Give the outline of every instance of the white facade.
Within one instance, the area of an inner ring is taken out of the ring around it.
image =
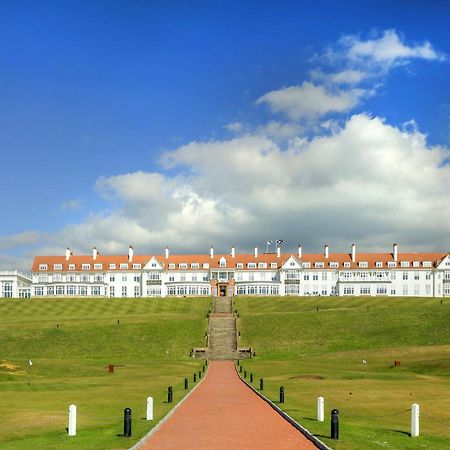
[[[398,253],[396,243],[390,253],[357,253],[354,243],[349,253],[331,253],[326,245],[322,254],[303,254],[300,246],[297,253],[281,254],[279,249],[274,253],[258,253],[257,248],[253,254],[236,254],[234,247],[229,255],[215,255],[212,247],[209,254],[191,255],[170,255],[168,248],[164,255],[135,255],[131,246],[127,255],[111,256],[101,256],[94,247],[92,255],[73,256],[69,250],[65,256],[36,256],[33,266],[32,296],[154,297],[181,296],[241,295],[357,296],[416,296],[437,297],[450,296],[450,261],[448,253]]]
[[[0,298],[29,298],[31,295],[31,288],[32,280],[30,276],[17,271],[0,271]]]

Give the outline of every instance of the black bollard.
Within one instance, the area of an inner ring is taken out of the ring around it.
[[[199,370],[198,375],[198,376],[199,381],[202,377],[202,373],[201,370]]]
[[[237,366],[241,365],[240,364],[240,360],[237,360]]]
[[[196,373],[194,373],[193,376],[193,381],[195,384],[196,380]]]
[[[205,364],[207,367],[208,363],[208,360],[205,360]]]
[[[331,411],[331,439],[339,439],[339,412],[336,408]]]
[[[279,403],[284,403],[285,401],[285,391],[283,386],[281,386],[279,392]]]
[[[243,368],[241,364],[239,367],[239,372],[241,372],[242,374]]]
[[[173,401],[173,390],[172,386],[169,386],[168,389],[168,403],[172,403]]]
[[[205,372],[205,365],[202,366],[202,371]]]
[[[250,377],[250,382],[253,383],[253,375],[251,372]]]
[[[131,414],[132,412],[130,408],[125,408],[124,411],[124,437],[131,437]]]
[[[188,378],[185,378],[184,381],[184,389],[187,390],[188,388]]]
[[[264,381],[262,377],[260,380],[260,384],[259,389],[262,390],[264,389]]]
[[[247,371],[244,371],[244,378],[248,377],[247,376]]]

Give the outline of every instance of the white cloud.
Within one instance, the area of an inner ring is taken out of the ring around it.
[[[231,132],[235,132],[236,133],[241,132],[244,128],[244,124],[240,122],[233,122],[224,126],[225,129]]]
[[[351,60],[359,60],[364,59],[370,62],[385,64],[389,66],[404,62],[411,59],[439,60],[443,60],[444,56],[436,51],[428,41],[413,46],[407,45],[399,34],[394,30],[385,30],[380,38],[362,40],[355,36],[347,36],[342,39],[341,43],[346,50],[346,56]]]
[[[278,113],[280,112],[285,114],[290,118],[294,120],[302,118],[315,118],[333,112],[344,112],[350,110],[358,104],[360,100],[367,92],[363,89],[354,89],[344,90],[336,89],[332,91],[325,87],[306,81],[300,85],[288,87],[266,93],[257,100],[257,104],[268,104],[272,111]]]
[[[224,141],[192,142],[164,155],[164,163],[179,172],[176,176],[139,172],[112,177],[101,178],[98,182],[99,191],[111,202],[111,211],[104,215],[91,215],[82,223],[67,226],[54,236],[39,236],[41,244],[35,248],[36,253],[50,252],[63,254],[65,246],[69,246],[77,253],[90,251],[94,243],[103,254],[124,253],[131,243],[138,252],[161,252],[166,244],[177,252],[206,251],[211,243],[226,251],[233,243],[240,251],[256,244],[263,245],[267,238],[280,237],[292,248],[301,241],[306,249],[318,251],[326,241],[334,251],[347,251],[349,243],[356,241],[358,248],[387,250],[394,241],[399,241],[402,250],[447,249],[450,241],[450,194],[448,188],[450,165],[441,164],[449,154],[449,149],[428,146],[425,136],[415,128],[400,129],[390,126],[380,119],[361,114],[353,116],[340,129],[333,123],[331,134],[317,136],[309,141],[298,135],[284,151],[269,137],[256,134]],[[37,235],[16,237],[16,242],[36,242]]]
[[[61,208],[63,211],[70,210],[79,209],[81,206],[81,200],[77,199],[74,199],[65,201],[61,204]]]
[[[360,83],[371,76],[370,73],[360,70],[352,69],[348,69],[337,72],[327,73],[319,69],[317,69],[310,72],[310,74],[312,79],[327,83],[349,85],[355,85]]]

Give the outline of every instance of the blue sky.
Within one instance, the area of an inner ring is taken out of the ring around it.
[[[134,244],[137,252],[160,252],[167,244],[177,251],[203,251],[213,244],[224,251],[232,244],[245,251],[272,238],[284,238],[288,248],[301,241],[307,249],[318,252],[325,242],[343,252],[354,240],[365,248],[384,249],[395,240],[409,249],[448,249],[449,187],[447,162],[450,155],[450,33],[448,22],[450,7],[446,1],[269,2],[43,1],[5,1],[0,4],[0,140],[3,219],[0,223],[0,267],[28,268],[34,254],[58,253],[68,245],[77,252],[86,252],[95,244],[105,253],[125,253],[128,244]],[[382,154],[383,166],[372,168]],[[391,213],[396,217],[391,223],[385,219]],[[345,172],[354,165],[356,172]]]

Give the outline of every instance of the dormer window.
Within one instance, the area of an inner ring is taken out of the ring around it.
[[[330,268],[337,268],[339,267],[339,263],[337,262],[330,262],[330,264],[329,262]]]
[[[94,270],[102,270],[102,264],[94,264]]]
[[[243,263],[237,263],[236,267],[238,268],[236,269],[243,269]]]
[[[169,264],[168,268],[171,269],[175,269],[175,264],[173,263],[169,263]]]
[[[178,265],[179,269],[187,269],[187,263],[181,263]]]
[[[111,263],[110,265],[109,263],[109,268],[110,270],[114,270],[116,269],[116,265],[115,263]]]
[[[394,261],[389,261],[388,263],[388,267],[391,268],[392,268],[396,267],[397,263]]]
[[[259,263],[258,264],[258,268],[267,268],[267,263],[261,262]]]
[[[128,269],[128,264],[126,263],[120,263],[120,269]]]
[[[209,263],[203,263],[203,268],[205,269],[209,269]]]
[[[368,266],[368,262],[362,261],[358,263],[358,266],[361,268],[367,268]]]
[[[303,268],[310,268],[311,266],[310,262],[303,262],[302,265]]]
[[[423,263],[423,267],[428,267],[428,268],[432,267],[432,265],[431,261],[424,261]]]
[[[199,263],[191,263],[191,269],[199,269]]]
[[[276,262],[272,262],[271,264],[270,262],[270,267],[273,268],[275,268],[276,270],[277,266],[277,263]]]
[[[350,262],[344,262],[344,268],[350,268],[351,265]]]
[[[54,264],[53,266],[53,270],[62,270],[62,264]]]
[[[69,264],[69,270],[75,270],[75,264]]]
[[[383,267],[383,263],[381,261],[377,261],[376,263],[376,267],[378,268],[382,268]]]
[[[255,269],[256,267],[256,263],[248,263],[247,266],[249,269]]]
[[[409,262],[405,261],[402,261],[401,263],[401,267],[409,267]]]
[[[82,270],[90,270],[90,264],[82,264]]]
[[[46,264],[40,264],[39,266],[39,270],[48,270],[48,265]]]
[[[417,268],[420,267],[420,262],[418,261],[414,261],[413,263],[413,267]]]
[[[141,264],[135,263],[133,263],[133,269],[137,269],[137,270],[141,269]]]
[[[314,268],[322,268],[324,267],[324,263],[322,262],[315,262],[314,266],[316,267]]]

